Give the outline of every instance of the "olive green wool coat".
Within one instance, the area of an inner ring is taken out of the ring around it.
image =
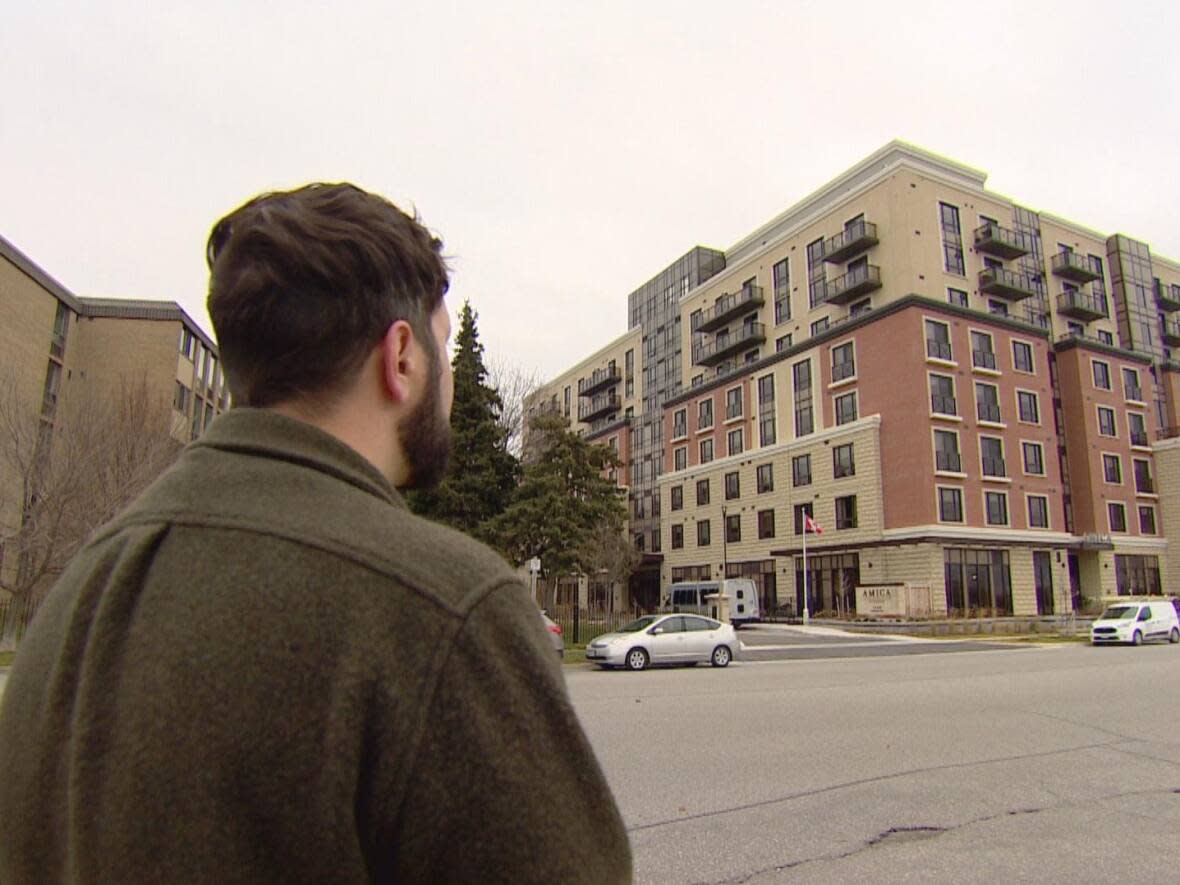
[[[610,790],[573,711],[534,604],[498,555],[463,535],[415,517],[379,472],[355,451],[309,425],[266,411],[238,409],[221,416],[134,505],[89,541],[46,599],[20,647],[0,708],[0,883],[32,882],[623,882],[632,876],[629,844]]]

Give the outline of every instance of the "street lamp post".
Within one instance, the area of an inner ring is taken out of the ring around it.
[[[723,504],[721,509],[722,519],[723,555],[723,568],[721,577],[723,581],[727,575],[727,506]]]

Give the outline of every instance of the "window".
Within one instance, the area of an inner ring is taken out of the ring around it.
[[[1030,345],[1024,342],[1018,341],[1012,341],[1013,357],[1013,366],[1016,371],[1027,373],[1034,373],[1032,349]]]
[[[826,330],[829,326],[829,318],[825,316],[811,323],[810,330],[810,335],[815,336]]]
[[[1100,406],[1097,408],[1098,424],[1098,431],[1099,435],[1111,437],[1116,437],[1117,434],[1114,411],[1107,407]]]
[[[1110,390],[1111,386],[1110,369],[1108,364],[1097,360],[1092,360],[1092,370],[1094,386],[1099,389]]]
[[[773,491],[774,486],[773,477],[773,463],[767,463],[758,466],[756,470],[756,485],[757,491],[759,494]]]
[[[825,270],[823,256],[823,241],[822,237],[806,245],[807,254],[809,299],[809,306],[813,308],[823,302],[826,298]]]
[[[1128,412],[1127,416],[1130,434],[1130,444],[1133,446],[1148,446],[1148,440],[1144,415],[1139,413],[1132,412]]]
[[[1103,454],[1103,460],[1104,478],[1105,482],[1113,484],[1121,484],[1122,480],[1121,471],[1121,459],[1118,455],[1110,454]]]
[[[961,469],[961,460],[958,445],[958,435],[952,431],[934,430],[935,463],[936,470],[960,473]]]
[[[968,292],[959,289],[947,287],[947,299],[949,304],[965,308],[969,306],[968,297]]]
[[[929,358],[951,361],[953,359],[949,333],[949,325],[943,322],[927,319],[925,325],[926,351]]]
[[[714,443],[713,439],[709,438],[700,441],[699,448],[699,452],[700,456],[699,463],[704,464],[711,462],[714,457]]]
[[[1104,330],[1098,330],[1097,335],[1099,342],[1108,345],[1113,345],[1113,335],[1110,331]]]
[[[856,392],[852,392],[836,397],[834,402],[835,422],[838,426],[852,422],[857,419],[857,396]]]
[[[1001,414],[998,393],[998,389],[996,385],[977,382],[975,386],[977,407],[977,415],[980,422],[1001,423]]]
[[[1124,367],[1122,370],[1123,383],[1125,399],[1138,402],[1143,402],[1143,392],[1140,386],[1139,379],[1139,374],[1136,370]]]
[[[855,469],[853,451],[853,444],[850,443],[833,447],[833,474],[834,478],[839,478],[851,476],[855,475]]]
[[[850,341],[837,347],[833,347],[831,351],[832,367],[832,382],[838,382],[855,376],[856,372],[853,342]]]
[[[670,492],[670,510],[675,511],[683,510],[683,485],[672,486]]]
[[[775,323],[780,324],[791,319],[790,300],[790,289],[789,259],[783,259],[775,264],[772,269]]]
[[[710,521],[706,519],[697,522],[697,546],[702,547],[709,546],[711,542],[711,538]]]
[[[982,472],[984,476],[999,477],[1006,477],[1006,467],[1003,455],[1003,444],[1001,438],[980,436],[980,446],[982,466]]]
[[[989,300],[988,305],[988,312],[991,314],[1007,317],[1009,314],[1009,309],[1006,302],[994,300]]]
[[[814,430],[811,384],[810,360],[803,360],[793,365],[793,383],[794,399],[795,435],[799,437],[811,434]]]
[[[976,331],[972,331],[970,335],[972,347],[972,367],[990,370],[996,370],[996,359],[993,347],[992,335]]]
[[[1157,534],[1154,507],[1143,505],[1138,506],[1139,528],[1140,534],[1147,535],[1153,535]]]
[[[725,525],[726,539],[727,543],[737,543],[741,541],[741,521],[740,514],[730,514],[725,517]]]
[[[835,497],[836,530],[857,528],[857,516],[856,495]]]
[[[1029,495],[1027,499],[1028,511],[1028,526],[1031,528],[1049,528],[1048,507],[1048,497],[1039,495]]]
[[[1118,532],[1124,534],[1127,530],[1125,504],[1118,502],[1108,502],[1108,515],[1110,531],[1113,533]]]
[[[743,414],[743,408],[742,389],[741,386],[729,389],[726,393],[726,420],[740,418]]]
[[[803,535],[803,518],[804,514],[814,519],[814,514],[812,502],[801,503],[793,506],[794,524],[794,535]]]
[[[728,456],[740,455],[743,450],[743,432],[742,428],[738,428],[729,432],[727,437],[728,451]]]
[[[757,517],[758,527],[758,538],[761,539],[775,538],[775,511],[771,509],[758,511]]]
[[[708,429],[712,427],[714,418],[713,413],[713,399],[709,399],[703,400],[698,403],[698,430]]]
[[[674,449],[674,471],[680,471],[685,470],[687,466],[687,447],[682,446]]]
[[[792,482],[795,487],[810,485],[812,481],[811,472],[811,461],[810,454],[803,454],[792,458]]]
[[[726,500],[732,500],[740,497],[740,478],[737,470],[724,475],[724,488]]]
[[[696,487],[696,503],[698,507],[709,504],[710,500],[710,483],[709,479],[697,480]]]
[[[776,408],[774,394],[774,375],[768,374],[758,379],[759,423],[759,442],[761,446],[773,445],[776,440]]]
[[[687,435],[687,414],[686,409],[679,409],[674,414],[671,438],[675,439],[683,437]]]
[[[195,341],[195,336],[186,328],[182,327],[180,334],[179,349],[181,354],[191,361],[194,355],[193,352]]]
[[[959,212],[957,207],[944,203],[939,203],[939,211],[944,257],[944,267],[947,272],[960,276],[965,276],[965,267],[963,254]]]
[[[1039,424],[1039,406],[1038,397],[1035,392],[1025,391],[1017,391],[1018,407],[1018,414],[1020,422],[1035,424]]]
[[[187,414],[188,404],[190,400],[191,392],[188,387],[181,382],[177,380],[174,398],[174,408],[183,414]]]
[[[958,488],[938,487],[939,521],[960,523],[964,521],[963,513],[962,490]]]
[[[1135,458],[1133,462],[1134,477],[1136,492],[1144,494],[1154,494],[1154,484],[1151,472],[1151,464],[1148,460]]]
[[[1036,475],[1040,476],[1045,475],[1043,451],[1043,446],[1036,442],[1022,442],[1023,472],[1028,475]]]
[[[930,376],[931,404],[932,412],[936,414],[957,415],[957,406],[954,394],[954,378],[947,376],[932,374]]]
[[[777,338],[775,342],[775,349],[776,353],[780,353],[788,349],[792,346],[793,335],[789,333]]]
[[[986,525],[1003,526],[1008,526],[1007,494],[1003,492],[996,492],[988,491],[984,496]]]
[[[675,524],[671,526],[671,549],[682,549],[684,545],[684,536],[683,532],[684,526],[681,524]]]

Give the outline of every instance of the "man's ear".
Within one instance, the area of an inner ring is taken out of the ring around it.
[[[417,362],[419,348],[415,347],[414,333],[409,323],[404,320],[398,320],[390,326],[381,342],[383,376],[387,392],[395,404],[404,404],[411,399],[415,381],[414,377],[419,369]]]

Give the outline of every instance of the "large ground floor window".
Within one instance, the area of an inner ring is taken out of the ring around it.
[[[810,615],[845,616],[855,613],[855,588],[860,582],[859,553],[807,556],[807,608]],[[795,614],[801,615],[803,610],[804,576],[802,556],[795,560],[796,572]]]
[[[944,551],[945,588],[947,609],[950,616],[983,617],[1010,615],[1013,611],[1008,550],[949,548]]]
[[[712,580],[712,574],[710,565],[706,564],[702,565],[695,565],[676,567],[671,567],[671,583],[705,581]]]
[[[779,604],[777,592],[777,577],[775,571],[775,561],[771,559],[740,562],[727,562],[726,567],[726,578],[748,578],[753,580],[759,595],[760,613],[761,619],[772,619],[778,612]]]
[[[1158,556],[1136,555],[1114,554],[1117,590],[1118,595],[1162,595]]]

